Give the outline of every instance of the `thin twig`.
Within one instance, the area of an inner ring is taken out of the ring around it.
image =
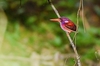
[[[79,18],[82,5],[82,2],[84,1],[80,0],[79,7],[77,13],[77,22],[76,26],[77,24],[77,29],[73,38],[74,41],[75,39],[75,46],[76,44],[76,36],[78,32],[79,24]]]
[[[85,33],[85,29],[84,18],[84,9],[83,4],[83,0],[80,0],[79,7],[77,13],[77,29],[73,39],[75,38],[78,32],[79,24],[79,19],[80,13],[82,10],[82,18],[84,30]],[[75,43],[76,45],[76,42]]]
[[[78,54],[77,49],[76,51],[76,47],[73,42],[68,32],[66,32],[66,34],[70,42],[70,44],[71,44],[74,51],[76,55],[77,62],[78,66],[81,66],[80,57]]]
[[[52,3],[51,0],[48,0],[49,3],[53,9],[59,19],[61,17],[59,13],[55,7]]]
[[[80,0],[79,7],[77,13],[77,31],[78,33],[79,23],[79,16],[81,9],[82,0]]]
[[[20,1],[19,6],[20,9],[22,6],[22,2],[23,1],[19,0]]]
[[[81,0],[82,4],[81,2],[82,6],[81,4],[82,10],[81,9],[82,13],[82,18],[84,30],[84,33],[86,31],[85,24],[84,13],[84,11],[83,0]]]
[[[68,32],[66,32],[66,33],[71,45],[72,45],[72,47],[76,55],[77,63],[78,66],[81,66],[80,58],[76,49],[75,45],[72,40]],[[56,14],[58,17],[58,18],[61,17],[59,13],[52,3],[51,0],[48,0],[48,1]]]

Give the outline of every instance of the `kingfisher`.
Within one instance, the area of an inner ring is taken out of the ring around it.
[[[69,19],[65,17],[59,17],[61,18],[50,19],[50,20],[55,22],[59,22],[61,27],[64,31],[69,33],[77,31],[76,30],[76,25]]]

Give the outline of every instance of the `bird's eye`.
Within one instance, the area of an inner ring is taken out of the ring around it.
[[[65,23],[68,23],[68,20],[66,20]]]

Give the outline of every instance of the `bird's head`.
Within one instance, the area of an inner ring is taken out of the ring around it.
[[[64,23],[68,23],[69,21],[69,19],[65,17],[61,17],[61,18],[50,19],[51,21]]]
[[[69,33],[73,31],[76,31],[76,25],[69,19],[65,17],[60,17],[62,18],[50,19],[50,20],[55,22],[59,22],[62,29],[65,31],[69,32]]]

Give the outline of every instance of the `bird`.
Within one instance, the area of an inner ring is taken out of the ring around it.
[[[60,26],[64,31],[69,33],[77,31],[76,30],[76,25],[68,18],[64,17],[60,17],[60,18],[49,19],[54,22],[59,22],[60,24]]]

